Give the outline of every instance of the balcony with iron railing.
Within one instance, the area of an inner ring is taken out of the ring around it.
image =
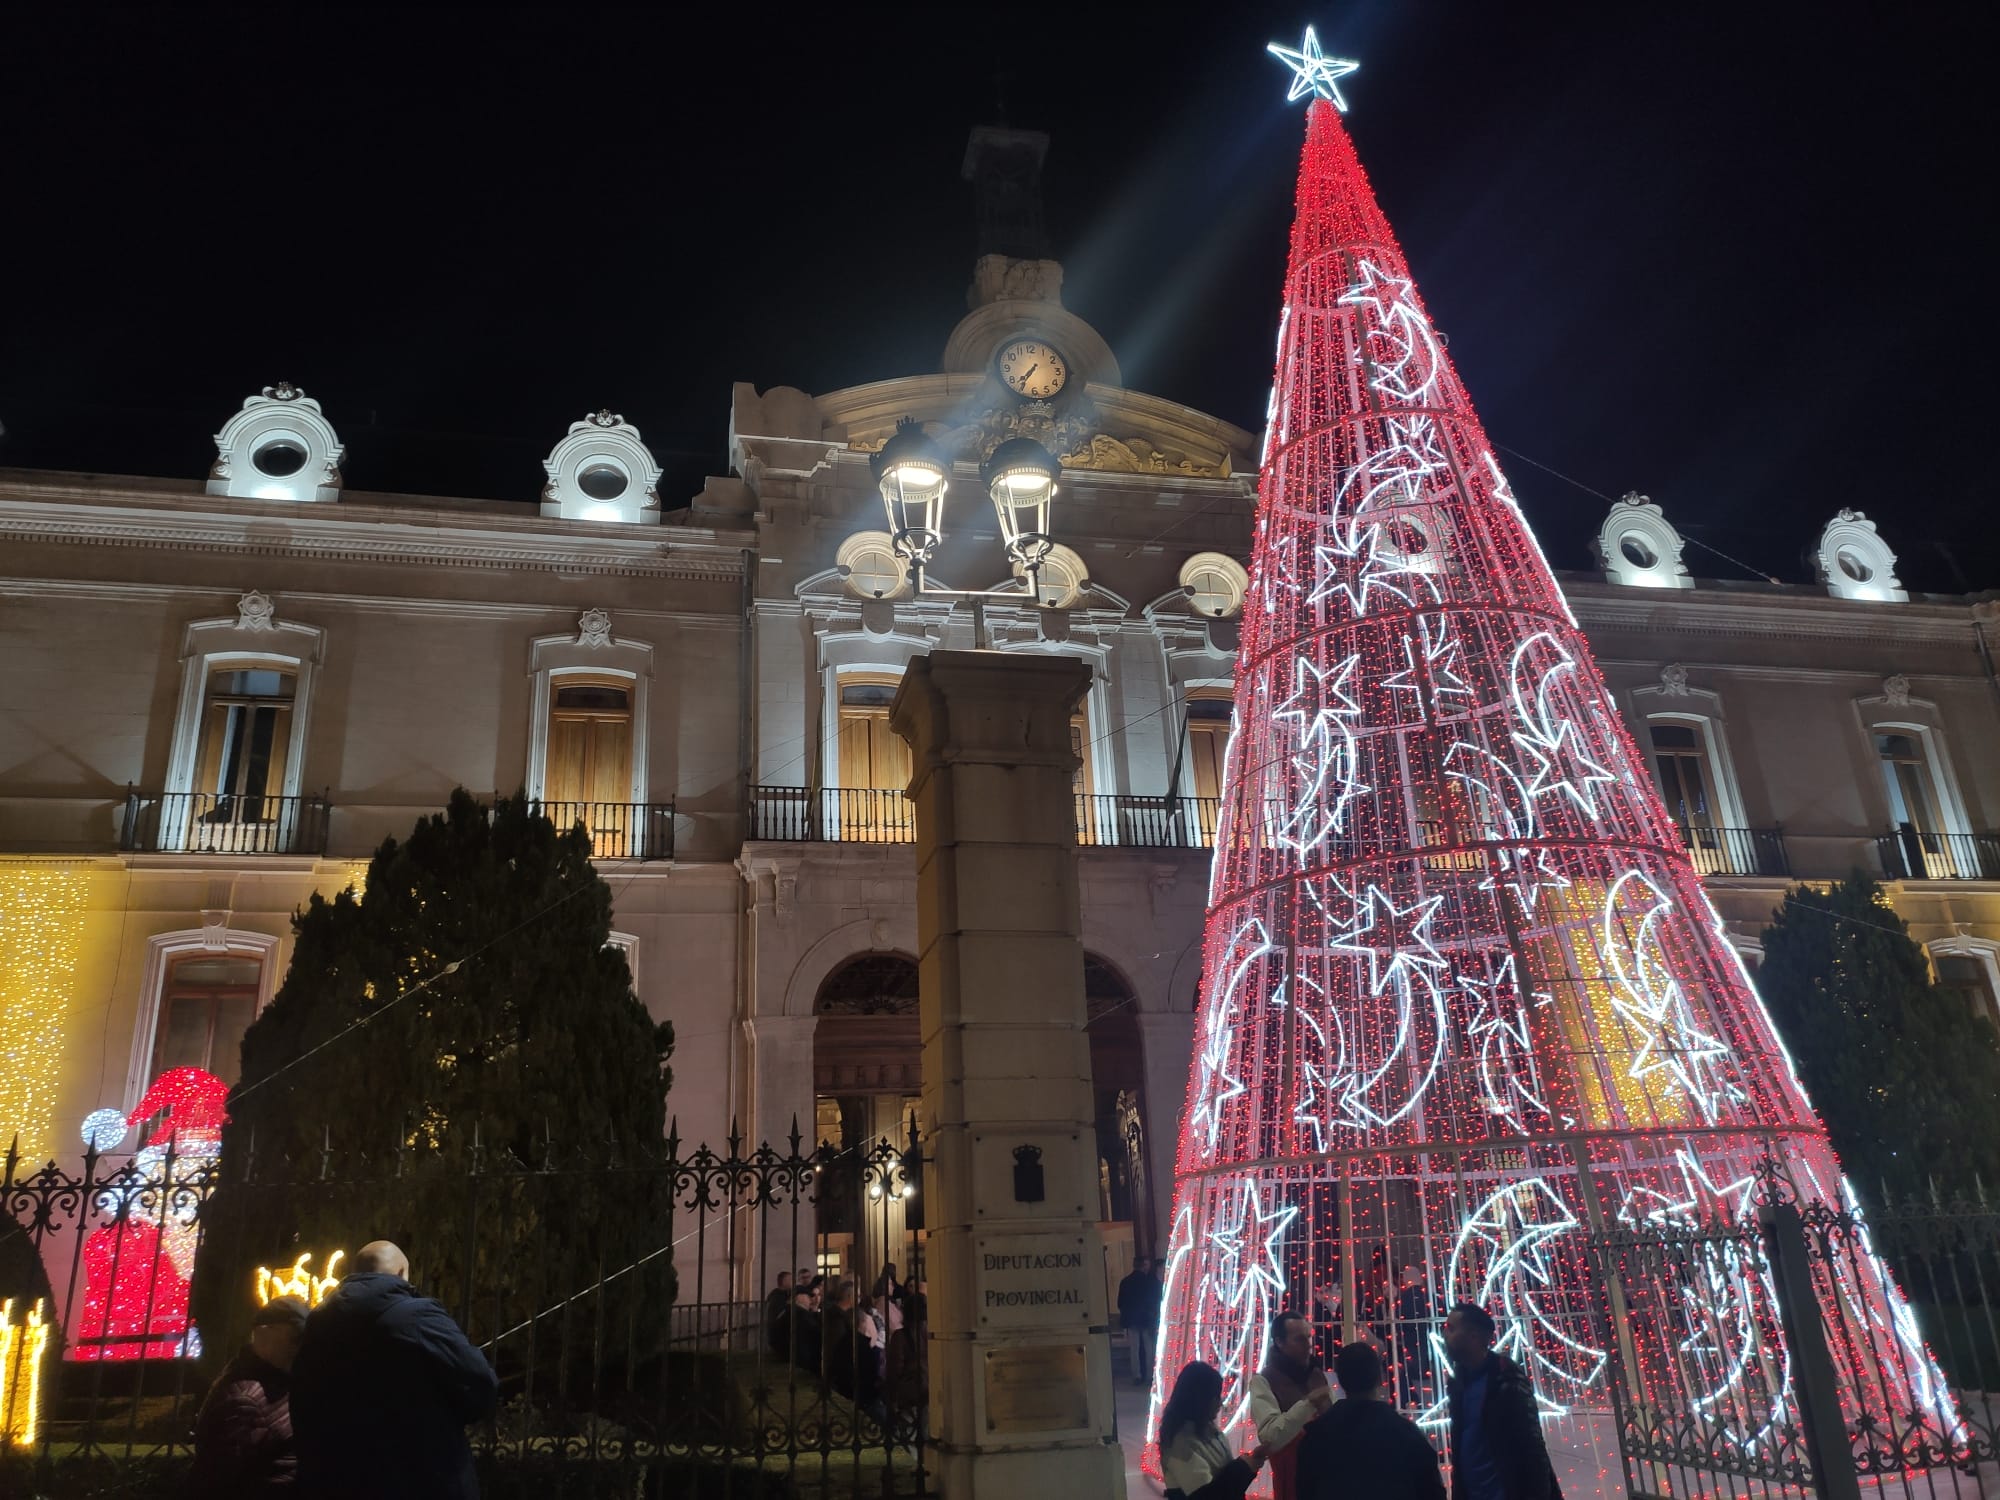
[[[1902,880],[2000,880],[2000,834],[1951,834],[1920,831],[1905,823],[1898,831],[1875,840],[1883,874],[1888,878]]]
[[[675,815],[672,803],[633,803],[590,801],[534,801],[529,804],[532,810],[542,813],[562,832],[580,824],[591,840],[593,859],[672,859],[675,841]]]
[[[890,789],[757,786],[751,792],[750,838],[754,841],[912,843],[915,839],[914,807],[902,792]],[[1206,849],[1212,846],[1221,803],[1215,798],[1142,796],[1129,794],[1077,794],[1075,800],[1078,840],[1083,846]]]
[[[1739,828],[1681,824],[1676,825],[1699,876],[1743,876],[1789,878],[1792,872],[1780,828]]]
[[[330,807],[326,795],[244,796],[210,793],[170,793],[129,790],[120,826],[119,847],[128,852],[242,855],[321,855],[327,851]]]

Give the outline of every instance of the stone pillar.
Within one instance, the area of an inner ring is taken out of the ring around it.
[[[1153,1244],[1163,1254],[1169,1239],[1174,1196],[1176,1159],[1182,1117],[1186,1104],[1195,1020],[1192,1012],[1141,1012],[1136,1018],[1141,1040],[1147,1119],[1147,1168],[1151,1193]]]
[[[942,1494],[950,1500],[1069,1495],[1123,1496],[1123,1457],[1117,1444],[1096,1209],[1094,1109],[1083,988],[1070,717],[1089,686],[1089,668],[1074,659],[943,651],[912,661],[892,706],[891,726],[913,746],[923,1061],[922,1119],[934,1166],[926,1170],[931,1402]]]

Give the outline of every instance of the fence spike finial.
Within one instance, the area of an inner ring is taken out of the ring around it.
[[[799,1126],[799,1119],[796,1111],[792,1114],[789,1138],[791,1154],[795,1157],[799,1155],[802,1138]]]

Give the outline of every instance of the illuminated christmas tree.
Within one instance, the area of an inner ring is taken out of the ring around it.
[[[1714,1253],[1669,1284],[1634,1289],[1646,1312],[1614,1318],[1585,1246],[1590,1229],[1745,1218],[1760,1161],[1782,1162],[1802,1199],[1845,1203],[1840,1168],[1509,488],[1339,119],[1336,80],[1354,66],[1321,57],[1309,31],[1302,50],[1273,49],[1297,70],[1293,98],[1311,95],[1282,313],[1213,876],[1189,1099],[1179,1149],[1157,1404],[1183,1361],[1205,1358],[1225,1374],[1225,1421],[1240,1422],[1272,1314],[1285,1307],[1379,1336],[1396,1324],[1395,1277],[1414,1266],[1436,1312],[1460,1297],[1484,1304],[1500,1322],[1500,1348],[1529,1368],[1546,1412],[1611,1405],[1611,1341],[1629,1340],[1622,1367],[1711,1411],[1719,1440],[1749,1447],[1796,1418],[1791,1365],[1761,1253]],[[1939,1374],[1887,1272],[1866,1255],[1824,1275],[1829,1311],[1878,1329],[1895,1356],[1859,1371],[1894,1408],[1957,1429]],[[1400,1394],[1428,1407],[1436,1386]]]

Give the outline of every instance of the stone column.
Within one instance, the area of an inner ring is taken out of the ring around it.
[[[938,652],[911,662],[891,710],[892,727],[912,744],[923,1047],[923,1123],[934,1165],[926,1171],[931,1402],[942,1494],[949,1500],[1065,1495],[1122,1497],[1124,1460],[1113,1435],[1113,1398],[1096,1209],[1094,1109],[1083,990],[1070,717],[1090,684],[1088,666],[1072,659],[979,652]]]
[[[1136,1018],[1141,1040],[1147,1114],[1147,1163],[1153,1220],[1153,1244],[1163,1254],[1169,1239],[1174,1196],[1176,1159],[1182,1115],[1186,1105],[1195,1019],[1191,1012],[1141,1012]]]

